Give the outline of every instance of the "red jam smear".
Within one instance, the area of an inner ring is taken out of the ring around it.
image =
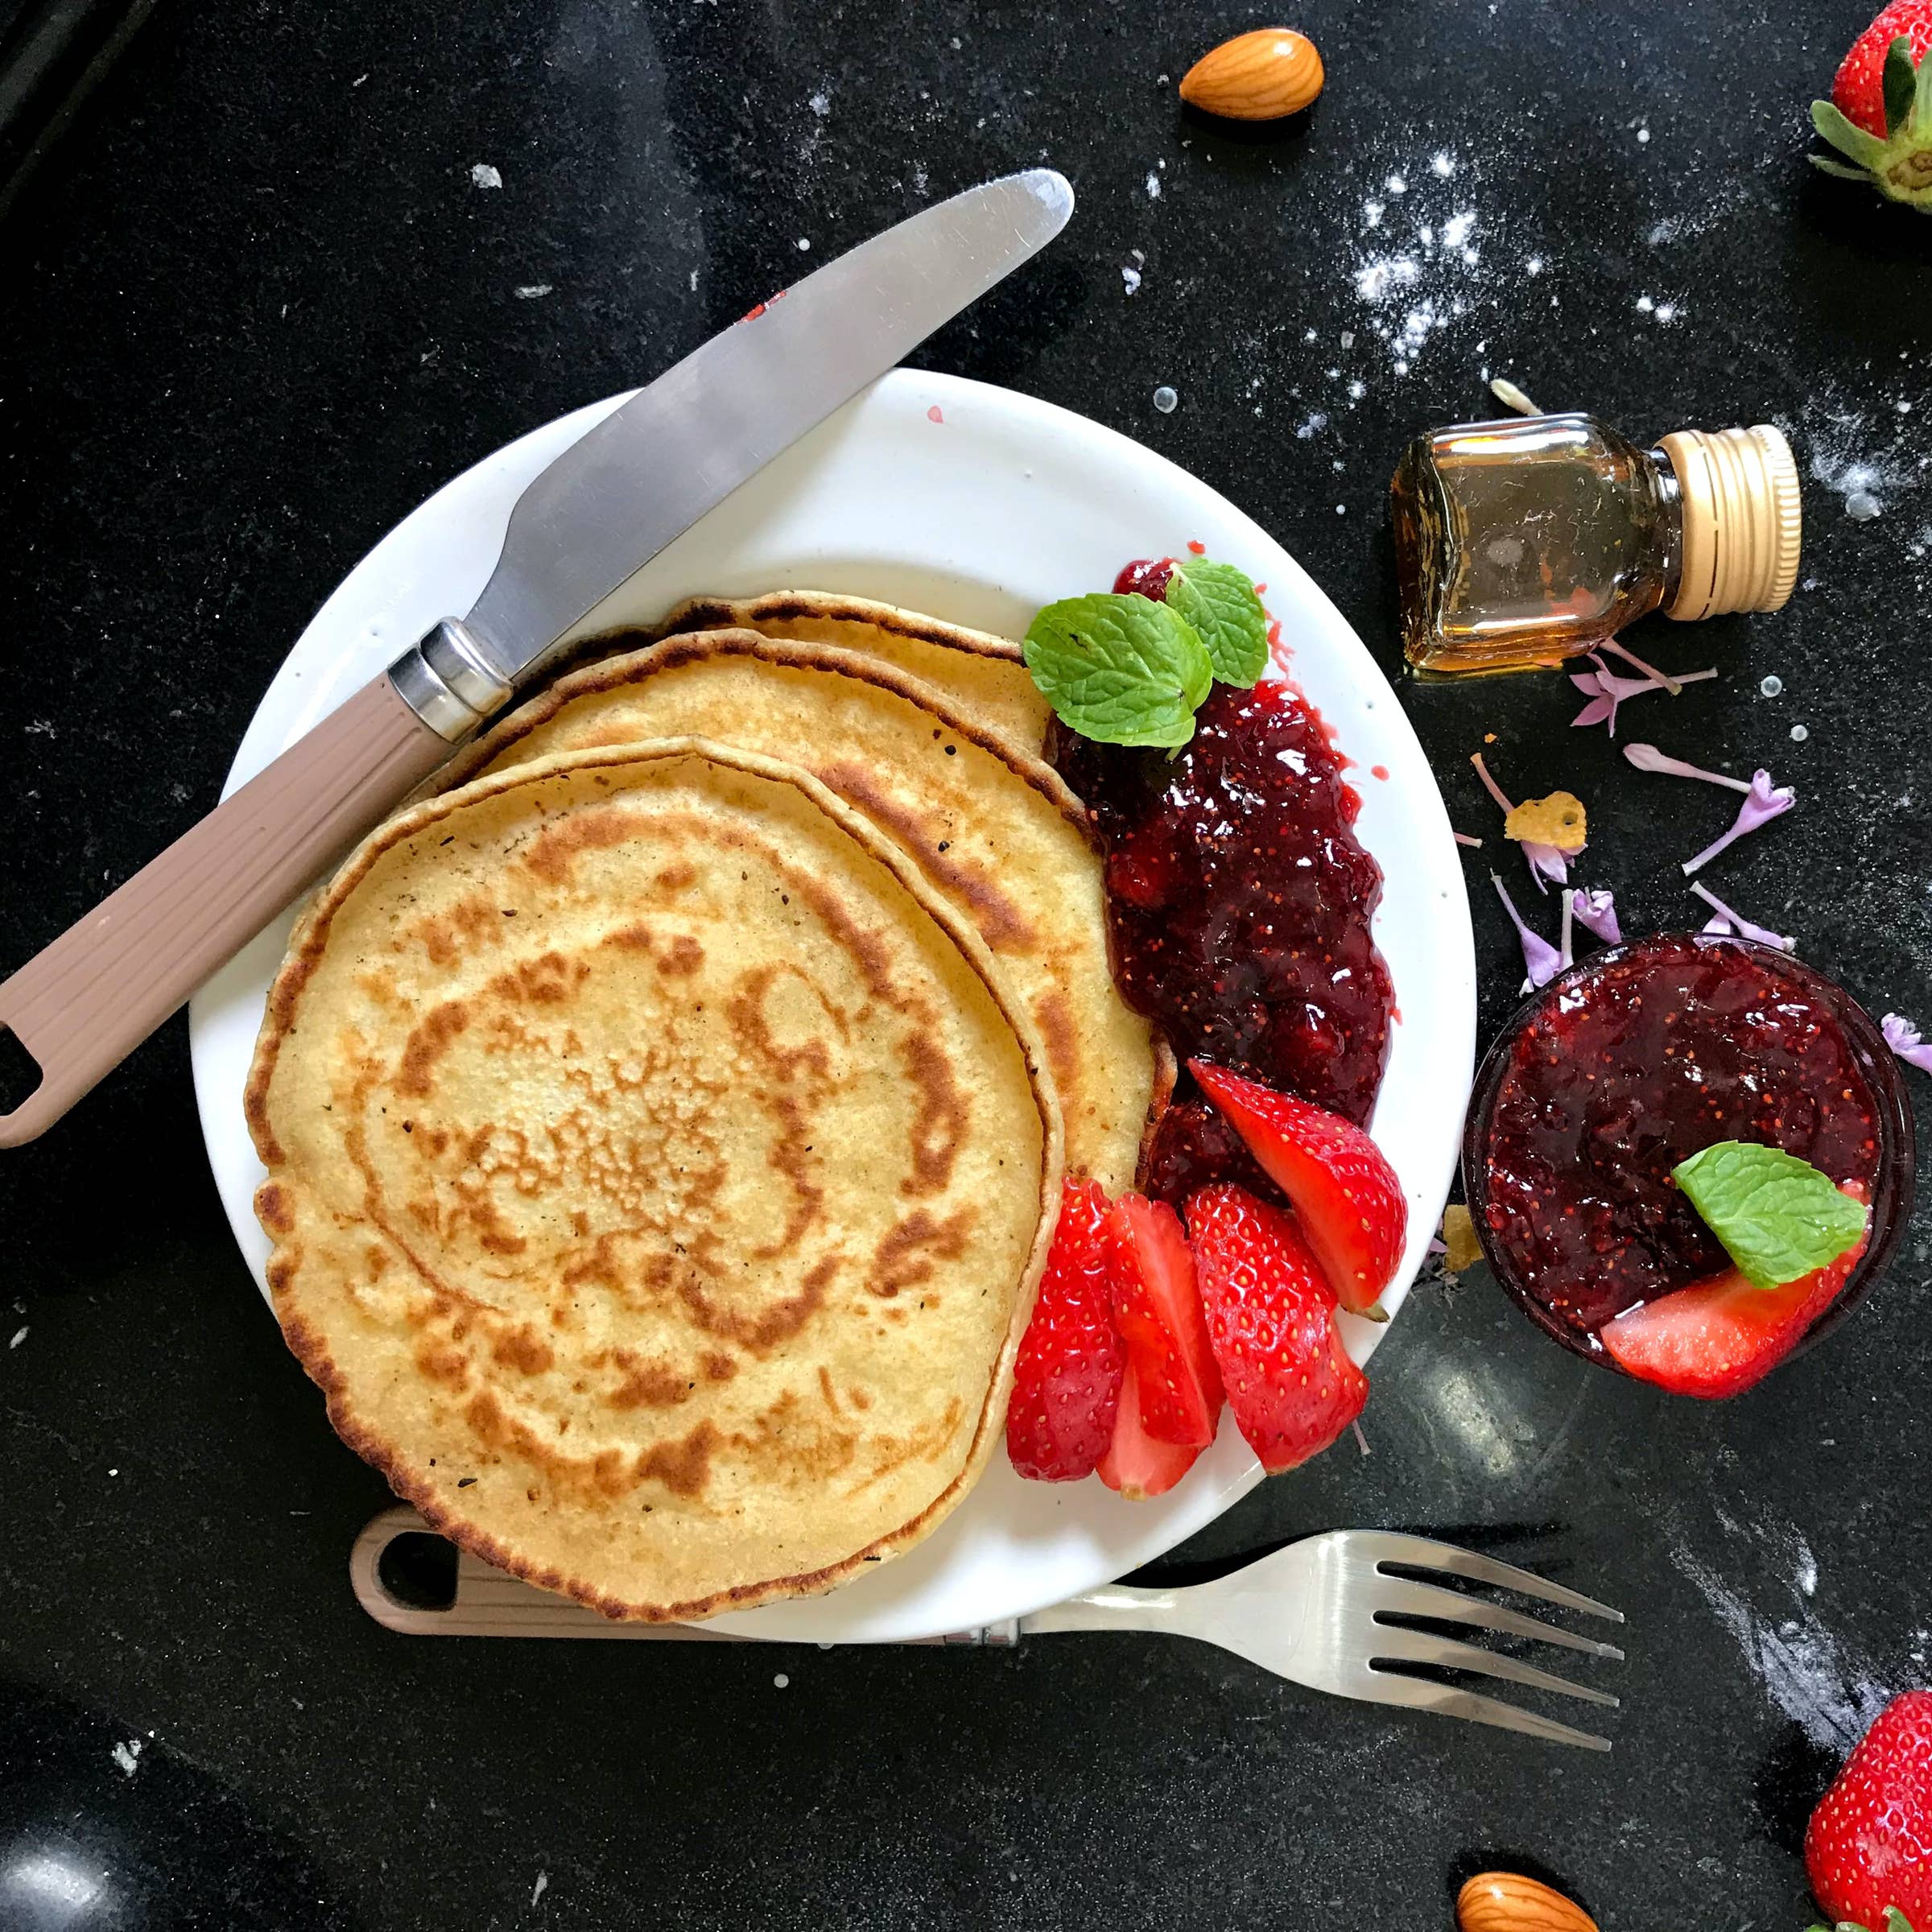
[[[1360,803],[1318,712],[1291,684],[1268,680],[1246,691],[1218,686],[1198,712],[1194,737],[1177,755],[1096,744],[1055,729],[1049,749],[1059,770],[1089,808],[1104,852],[1114,980],[1127,1004],[1162,1029],[1179,1059],[1205,1056],[1362,1124],[1371,1113],[1387,1051],[1393,1005],[1391,980],[1369,933],[1383,875],[1352,830]],[[1280,1198],[1185,1074],[1157,1130],[1145,1179],[1148,1193],[1177,1203],[1199,1186],[1228,1179]],[[1137,588],[1129,576],[1166,567],[1140,563],[1123,572],[1116,588]]]
[[[1599,969],[1554,994],[1513,1042],[1492,1105],[1485,1144],[1485,1218],[1525,1292],[1561,1324],[1591,1336],[1620,1311],[1729,1266],[1724,1251],[1670,1177],[1674,1166],[1711,1143],[1732,1139],[1777,1146],[1838,1181],[1858,1180],[1875,1192],[1882,1150],[1877,1103],[1842,1024],[1814,985],[1785,968],[1775,953],[1726,941],[1670,937],[1638,943],[1605,956]]]
[[[1112,587],[1116,595],[1139,594],[1154,601],[1162,601],[1174,567],[1172,558],[1137,559],[1123,567]]]

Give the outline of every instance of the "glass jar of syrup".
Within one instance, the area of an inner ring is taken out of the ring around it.
[[[1597,646],[1628,624],[1658,608],[1678,620],[1781,607],[1797,580],[1801,524],[1798,477],[1789,444],[1773,426],[1675,432],[1647,450],[1588,415],[1570,414],[1455,425],[1418,437],[1403,454],[1391,487],[1405,653],[1418,671],[1435,674],[1492,672],[1550,667]]]

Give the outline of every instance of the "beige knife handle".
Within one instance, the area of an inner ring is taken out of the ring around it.
[[[386,673],[361,690],[0,986],[0,1028],[11,1032],[40,1067],[40,1084],[0,1121],[0,1147],[19,1146],[43,1132],[187,1000],[191,993],[454,750],[405,704]]]

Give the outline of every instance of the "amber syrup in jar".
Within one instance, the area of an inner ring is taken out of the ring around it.
[[[1418,436],[1405,452],[1392,482],[1392,507],[1406,656],[1418,672],[1442,675],[1547,667],[1599,646],[1629,624],[1659,608],[1678,619],[1781,606],[1796,581],[1800,535],[1798,477],[1788,444],[1774,427],[1676,432],[1647,449],[1587,415],[1554,415],[1453,426]]]

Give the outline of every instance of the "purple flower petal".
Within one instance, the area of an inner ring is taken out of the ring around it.
[[[1525,924],[1499,875],[1492,873],[1492,880],[1518,934],[1530,980],[1534,986],[1542,986],[1562,968],[1561,957],[1558,950]]]
[[[1575,919],[1599,939],[1613,945],[1620,943],[1621,935],[1612,892],[1608,889],[1575,890],[1570,896]]]
[[[1488,770],[1483,755],[1480,752],[1471,755],[1471,762],[1483,784],[1505,815],[1514,810],[1513,802],[1502,791]]]
[[[1629,743],[1624,746],[1624,757],[1640,770],[1698,779],[1748,794],[1752,788],[1748,782],[1725,774],[1703,770],[1662,752],[1656,745],[1643,743]]]
[[[1574,856],[1550,845],[1523,840],[1521,848],[1529,865],[1533,879],[1538,884],[1539,891],[1546,893],[1546,878],[1560,885],[1567,883],[1567,858]]]
[[[1768,773],[1761,770],[1755,772],[1735,824],[1727,832],[1682,865],[1684,874],[1690,875],[1737,840],[1785,812],[1797,801],[1794,788],[1773,786]]]
[[[1887,1044],[1898,1059],[1929,1073],[1932,1073],[1932,1044],[1923,1042],[1918,1028],[1900,1015],[1888,1013],[1881,1020],[1881,1030]]]
[[[1593,696],[1593,701],[1572,720],[1573,729],[1607,721],[1609,735],[1614,738],[1618,707],[1624,701],[1653,690],[1670,689],[1675,694],[1683,683],[1715,678],[1715,668],[1682,675],[1668,681],[1660,674],[1636,678],[1621,677],[1612,671],[1595,651],[1588,654],[1597,668],[1592,672],[1569,674],[1574,687]]]
[[[1791,952],[1796,952],[1796,939],[1753,923],[1718,898],[1700,882],[1694,882],[1690,890],[1703,899],[1741,936]],[[1715,921],[1704,927],[1708,931],[1715,928]]]

